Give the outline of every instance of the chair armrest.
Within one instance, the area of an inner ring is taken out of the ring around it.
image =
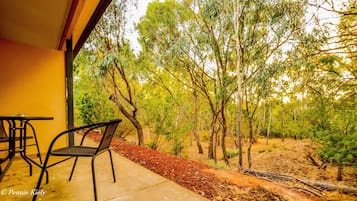
[[[49,147],[48,149],[48,153],[52,151],[53,146],[55,145],[57,140],[61,137],[65,135],[68,135],[77,131],[81,130],[88,129],[85,134],[84,134],[82,138],[81,143],[82,144],[84,140],[84,138],[89,132],[90,131],[94,129],[98,128],[104,125],[106,123],[102,122],[99,122],[101,123],[97,123],[83,126],[71,129],[66,130],[62,132],[55,136],[51,142]]]

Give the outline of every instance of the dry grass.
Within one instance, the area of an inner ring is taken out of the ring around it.
[[[343,181],[339,182],[335,180],[337,173],[337,167],[330,164],[326,165],[326,169],[320,169],[312,164],[311,160],[306,156],[311,155],[320,165],[322,162],[316,154],[319,146],[307,139],[299,140],[286,138],[284,142],[279,139],[270,139],[268,145],[266,143],[266,139],[261,138],[253,145],[252,152],[253,164],[251,168],[258,171],[269,172],[288,175],[304,180],[320,181],[342,186],[357,187],[356,169],[349,167],[344,167]],[[191,147],[189,142],[187,142],[181,156],[193,160],[218,168],[235,171],[237,170],[238,158],[234,157],[230,159],[230,164],[227,166],[222,159],[222,153],[220,147],[217,148],[217,163],[211,160],[207,160],[207,155],[208,145],[207,141],[203,141],[202,144],[205,154],[198,154],[197,148],[193,140]],[[336,192],[331,193],[326,193],[326,200],[357,200],[356,196],[343,195]],[[247,141],[245,141],[243,145],[243,168],[248,168],[247,161]],[[236,150],[233,139],[227,137],[226,146],[228,150]],[[166,142],[159,147],[159,150],[170,153],[170,144]]]

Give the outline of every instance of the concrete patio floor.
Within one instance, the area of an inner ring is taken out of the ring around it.
[[[113,158],[117,182],[113,183],[109,157],[105,152],[96,159],[96,174],[98,198],[101,201],[192,201],[207,201],[207,199],[145,168],[113,152]],[[43,179],[42,190],[43,195],[40,195],[37,200],[52,201],[81,201],[94,200],[91,172],[91,158],[81,158],[78,162],[72,181],[68,181],[69,176],[74,159],[69,160],[63,163],[49,169],[49,183],[45,185],[45,178]],[[22,201],[27,201],[32,199],[31,192],[36,184],[40,171],[38,167],[33,167],[33,175],[29,176],[28,166],[21,158],[17,157],[10,168],[0,185],[0,200],[3,201],[17,200]]]

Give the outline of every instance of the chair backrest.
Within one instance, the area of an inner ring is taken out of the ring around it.
[[[5,130],[4,124],[4,120],[0,120],[0,139],[7,139],[8,138],[7,134]]]
[[[119,119],[115,119],[117,120],[112,120],[108,122],[104,123],[105,129],[102,138],[98,147],[97,152],[99,152],[105,149],[108,149],[110,145],[112,139],[115,133],[115,131],[118,126],[118,124],[123,120]]]

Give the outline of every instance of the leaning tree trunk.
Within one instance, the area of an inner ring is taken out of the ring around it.
[[[129,118],[129,119],[136,129],[137,133],[138,141],[138,145],[140,146],[144,145],[143,129],[139,121],[135,118]]]
[[[136,128],[138,140],[138,145],[144,145],[144,140],[143,129],[140,122],[137,120],[136,115],[136,111],[132,112],[133,114],[134,115],[130,115],[130,114],[126,109],[119,101],[117,97],[114,94],[109,97],[109,98],[118,108],[121,112],[133,125]]]

